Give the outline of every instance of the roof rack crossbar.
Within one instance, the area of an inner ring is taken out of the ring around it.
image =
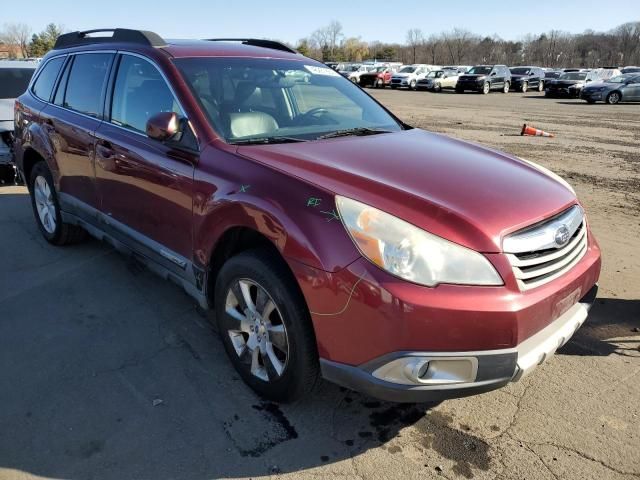
[[[283,51],[296,54],[299,52],[282,43],[277,41],[264,39],[242,38],[212,38],[210,39],[206,39],[207,41],[226,42],[239,42],[243,44],[253,46],[272,49]]]
[[[114,29],[98,29],[83,31],[77,31],[64,34],[58,37],[53,49],[70,48],[68,47],[87,45],[101,43],[131,43],[155,47],[167,46],[165,40],[156,33],[148,31],[127,29],[116,28]],[[112,32],[112,36],[92,36],[92,34],[99,33],[107,33]]]

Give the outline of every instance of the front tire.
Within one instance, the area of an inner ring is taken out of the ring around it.
[[[621,100],[621,96],[619,92],[615,91],[610,93],[609,93],[606,98],[606,103],[611,105],[618,104]]]
[[[538,92],[540,92],[544,91],[544,81],[541,80],[538,85]]]
[[[503,88],[502,92],[506,94],[509,93],[510,88],[510,84],[509,82],[505,82]]]
[[[526,93],[528,89],[528,82],[523,82],[521,88],[522,93]]]
[[[433,88],[433,91],[437,93],[441,91],[442,89],[441,85],[438,83],[436,83]]]
[[[218,275],[215,286],[215,316],[225,349],[232,363],[245,382],[260,396],[277,402],[290,402],[308,394],[313,388],[319,376],[319,364],[315,337],[309,313],[299,288],[286,266],[268,249],[258,249],[241,253],[226,262]]]
[[[6,184],[13,184],[17,177],[16,173],[12,164],[2,164],[0,167],[0,182]]]
[[[83,240],[86,236],[86,231],[81,227],[63,222],[56,190],[55,189],[53,178],[48,167],[44,161],[39,161],[32,169],[29,182],[29,190],[34,214],[39,228],[43,236],[49,243],[60,246],[77,243]]]
[[[481,93],[485,95],[489,94],[491,89],[490,83],[489,82],[485,82],[482,87]]]
[[[409,89],[413,91],[417,90],[416,89],[416,80],[412,80],[409,85]]]

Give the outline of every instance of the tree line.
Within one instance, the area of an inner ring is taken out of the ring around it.
[[[391,62],[466,65],[481,63],[515,65],[537,65],[545,67],[580,67],[589,68],[609,66],[640,65],[640,22],[625,23],[607,32],[596,32],[590,29],[578,35],[555,30],[536,35],[528,34],[519,40],[505,40],[497,36],[481,36],[464,29],[456,28],[449,31],[427,35],[421,29],[413,28],[407,31],[404,43],[365,42],[358,37],[345,35],[341,22],[333,21],[328,25],[318,29],[292,46],[303,54],[322,61],[343,61],[358,62],[369,59]],[[33,33],[28,24],[14,23],[5,25],[0,31],[0,43],[12,47],[9,51],[9,56],[40,57],[52,48],[58,36],[64,32],[63,27],[52,23],[39,33]]]
[[[27,24],[21,23],[10,23],[3,26],[0,30],[0,45],[4,45],[10,47],[7,52],[9,58],[18,58],[41,57],[45,55],[48,51],[52,49],[57,39],[64,31],[63,27],[52,23],[48,24],[44,30],[35,34]]]
[[[535,65],[546,67],[577,67],[590,68],[606,66],[640,65],[640,22],[625,23],[607,32],[596,32],[591,29],[577,35],[556,30],[536,35],[528,34],[519,40],[505,40],[497,36],[481,36],[464,29],[456,28],[449,31],[427,35],[421,29],[413,28],[407,31],[404,43],[365,42],[358,37],[347,37],[339,21],[333,21],[328,25],[316,30],[309,36],[298,41],[295,47],[302,53],[322,61],[347,61],[358,62],[368,58],[389,62],[466,65],[480,64]]]

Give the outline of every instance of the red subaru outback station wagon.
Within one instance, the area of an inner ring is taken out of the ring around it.
[[[16,162],[29,187],[37,226],[50,244],[63,245],[81,240],[86,232],[138,258],[153,270],[183,286],[214,319],[231,362],[248,385],[267,398],[286,402],[308,393],[320,377],[382,399],[411,402],[477,394],[520,379],[553,354],[581,326],[594,299],[600,268],[600,251],[576,194],[566,182],[542,167],[504,153],[407,126],[357,86],[325,66],[275,42],[257,39],[166,41],[152,32],[117,29],[64,34],[42,62],[28,89],[15,104]]]

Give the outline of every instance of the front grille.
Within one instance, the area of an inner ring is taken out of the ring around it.
[[[514,253],[505,252],[513,270],[516,280],[521,291],[529,290],[548,283],[569,271],[583,258],[587,251],[587,230],[583,212],[580,207],[576,206],[557,217],[513,236],[511,241],[506,240],[505,245],[510,244],[513,250],[519,250]],[[560,227],[567,227],[570,233],[570,237],[567,243],[560,247],[555,246],[549,240],[549,235],[553,235]],[[541,248],[521,251],[517,247],[519,240],[522,245],[532,245],[539,240]]]

